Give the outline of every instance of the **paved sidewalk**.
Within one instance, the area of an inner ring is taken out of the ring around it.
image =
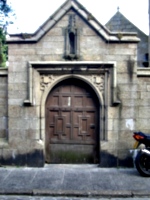
[[[131,197],[135,196],[140,197],[150,197],[150,178],[141,177],[138,173],[135,168],[128,169],[104,168],[100,168],[95,165],[62,165],[47,165],[43,168],[27,168],[5,167],[7,168],[0,167],[0,195],[6,194],[9,195],[31,195],[36,196],[40,195],[45,196],[75,196],[82,197]]]

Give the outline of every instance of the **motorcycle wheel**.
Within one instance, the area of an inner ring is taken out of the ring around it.
[[[135,164],[137,169],[140,174],[141,175],[145,177],[150,177],[150,157],[145,153],[141,151],[137,154],[135,161]]]

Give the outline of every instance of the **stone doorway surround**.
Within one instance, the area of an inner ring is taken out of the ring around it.
[[[100,105],[99,109],[100,117],[99,121],[100,125],[99,135],[100,140],[107,140],[107,111],[109,105],[116,105],[120,103],[117,99],[116,89],[117,83],[116,62],[83,61],[77,61],[69,62],[63,61],[44,62],[30,61],[28,64],[28,94],[27,98],[24,102],[24,106],[35,106],[37,101],[35,93],[39,91],[40,96],[38,101],[39,103],[40,114],[39,119],[40,122],[39,127],[40,140],[42,141],[43,145],[43,151],[45,148],[45,104],[47,97],[51,90],[55,85],[63,80],[70,78],[73,78],[81,80],[88,84],[93,90],[97,96]]]

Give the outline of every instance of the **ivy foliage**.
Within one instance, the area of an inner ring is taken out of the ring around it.
[[[14,23],[11,20],[12,15],[14,15],[12,8],[9,4],[8,6],[7,0],[0,0],[0,67],[5,67],[8,55],[8,50],[7,50],[8,48],[6,44],[6,38],[7,30],[7,26],[12,23]]]
[[[7,51],[8,53],[8,48],[6,44],[6,35],[3,29],[1,27],[0,29],[0,67],[5,67],[7,59],[8,54]]]

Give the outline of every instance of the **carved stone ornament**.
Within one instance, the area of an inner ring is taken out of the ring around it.
[[[104,92],[104,76],[102,75],[93,75],[92,77],[92,81],[94,84],[103,95]]]
[[[86,79],[91,81],[98,89],[103,95],[104,92],[104,76],[102,75],[91,75],[89,76],[90,75],[86,76]],[[41,78],[40,84],[41,88],[39,88],[43,91],[44,91],[46,87],[50,87],[48,86],[53,83],[58,77],[59,76],[47,75],[42,75]]]
[[[45,88],[49,86],[51,83],[55,81],[56,77],[55,77],[52,75],[43,75],[42,74],[40,83],[41,89],[41,90],[45,90]]]

